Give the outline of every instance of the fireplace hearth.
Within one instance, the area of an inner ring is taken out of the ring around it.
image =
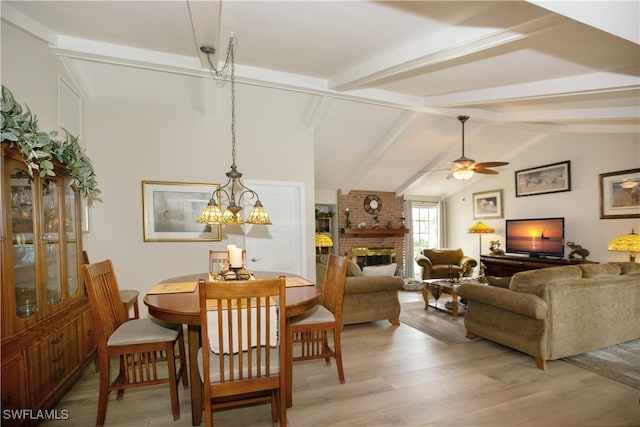
[[[389,248],[376,248],[359,247],[351,249],[351,259],[353,260],[362,268],[366,266],[387,265],[396,262],[396,257],[395,248],[391,247]]]

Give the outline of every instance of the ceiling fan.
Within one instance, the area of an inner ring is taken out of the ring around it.
[[[464,181],[472,177],[474,173],[487,174],[498,174],[498,172],[487,168],[503,166],[508,164],[508,162],[497,162],[499,161],[475,163],[476,161],[465,156],[464,148],[464,127],[465,123],[470,117],[462,115],[457,117],[462,125],[462,156],[452,162],[452,172],[446,177],[447,179],[454,178]]]

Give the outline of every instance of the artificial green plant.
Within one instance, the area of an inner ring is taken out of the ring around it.
[[[0,141],[7,141],[12,148],[17,146],[28,169],[30,175],[33,176],[36,171],[40,177],[55,176],[53,159],[63,164],[69,171],[74,183],[84,198],[94,198],[100,191],[97,186],[96,176],[91,162],[80,145],[77,138],[65,129],[63,138],[57,139],[59,134],[56,130],[49,133],[38,130],[37,118],[27,106],[24,110],[14,97],[10,90],[2,85],[2,100],[0,106],[1,114],[1,126]]]

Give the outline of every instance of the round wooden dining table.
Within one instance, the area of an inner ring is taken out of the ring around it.
[[[192,425],[197,426],[201,424],[203,405],[197,359],[197,355],[200,344],[200,315],[197,287],[195,292],[152,294],[145,294],[144,301],[150,315],[158,319],[173,323],[183,324],[187,325],[188,356],[192,419]],[[286,314],[287,318],[293,317],[306,311],[318,304],[321,293],[321,289],[310,281],[305,285],[297,284],[286,287]],[[158,284],[198,282],[201,278],[208,279],[208,273],[201,273],[175,277],[164,280]],[[291,389],[292,379],[292,368],[291,363],[287,363],[287,405],[291,407],[292,399]],[[289,278],[298,278],[289,274],[274,272],[253,272],[254,276],[258,279],[272,278],[283,275]],[[292,349],[286,349],[289,353]]]

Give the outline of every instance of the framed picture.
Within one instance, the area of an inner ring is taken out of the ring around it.
[[[600,198],[600,219],[625,218],[640,218],[640,169],[632,169],[622,171],[599,174]]]
[[[516,188],[516,197],[560,192],[571,191],[570,161],[564,161],[558,163],[522,170],[515,172]]]
[[[502,190],[493,190],[490,191],[473,194],[473,213],[474,219],[482,219],[503,218]]]
[[[221,225],[209,225],[196,222],[202,211],[209,201],[213,192],[220,186],[217,184],[147,181],[142,181],[144,242],[159,241],[221,241]]]

